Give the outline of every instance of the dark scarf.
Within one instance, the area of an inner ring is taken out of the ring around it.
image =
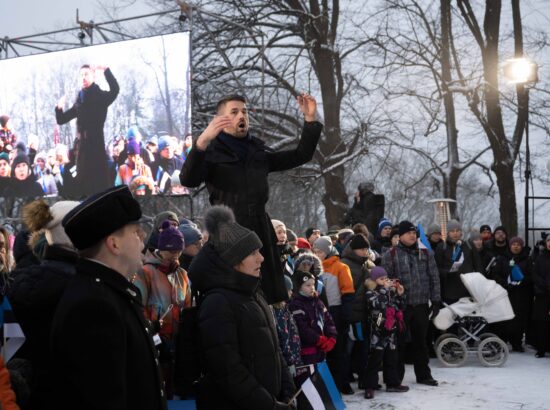
[[[235,153],[239,158],[240,162],[245,162],[246,160],[250,144],[252,140],[249,133],[245,138],[238,138],[228,134],[222,131],[217,137],[221,142],[229,147],[231,151]]]

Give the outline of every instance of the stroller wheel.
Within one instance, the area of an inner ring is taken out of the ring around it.
[[[480,341],[475,343],[477,349],[477,346],[479,346],[479,343],[485,339],[489,338],[490,337],[499,337],[496,334],[487,332],[488,333],[483,333],[479,335]]]
[[[479,361],[485,366],[492,367],[496,367],[501,366],[506,363],[509,353],[508,347],[504,341],[498,337],[489,337],[482,340],[479,344],[477,349],[477,353]]]
[[[438,337],[435,342],[434,345],[435,348],[444,340],[451,337],[455,337],[456,339],[456,334],[450,333],[444,333]]]
[[[436,348],[436,354],[439,360],[447,367],[458,367],[464,364],[467,359],[468,349],[465,343],[453,335],[453,337],[446,338],[439,343]]]

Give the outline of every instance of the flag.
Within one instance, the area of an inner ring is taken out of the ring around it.
[[[341,410],[345,409],[345,405],[335,384],[329,369],[325,361],[316,364],[314,373],[302,384],[301,389],[314,410]]]
[[[433,252],[433,249],[432,249],[428,239],[423,228],[421,224],[418,224],[417,229],[418,227],[419,236],[418,241],[418,245],[420,249],[426,249]]]
[[[0,327],[3,331],[2,343],[3,341],[2,349],[2,353],[5,363],[7,363],[24,343],[25,337],[20,326],[16,321],[13,314],[12,309],[7,297],[5,295],[0,306]]]

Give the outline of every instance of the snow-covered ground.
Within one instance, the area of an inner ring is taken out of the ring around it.
[[[511,352],[507,362],[502,368],[489,368],[481,366],[475,355],[471,356],[462,368],[444,368],[437,359],[432,359],[430,364],[434,378],[439,381],[439,387],[432,387],[416,384],[412,366],[407,366],[404,383],[410,387],[410,391],[405,393],[386,393],[384,389],[376,392],[374,400],[363,399],[363,391],[356,390],[355,396],[343,396],[348,410],[371,409],[436,410],[489,409],[501,410],[512,409],[535,410],[550,409],[550,357],[536,359],[532,350],[526,349],[525,353]]]

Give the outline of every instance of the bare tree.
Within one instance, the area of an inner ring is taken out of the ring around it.
[[[528,103],[528,94],[522,85],[518,85],[516,90],[518,101],[516,121],[512,135],[508,138],[503,119],[498,73],[499,65],[499,47],[502,1],[498,0],[486,1],[482,31],[473,8],[469,0],[458,0],[458,8],[475,41],[481,56],[483,71],[484,85],[478,89],[468,92],[469,106],[485,133],[490,144],[494,159],[491,169],[495,174],[499,192],[500,201],[499,206],[501,221],[513,235],[517,234],[518,224],[514,175],[514,165],[519,154],[527,117]],[[519,1],[513,0],[514,39],[516,55],[523,55],[523,37],[521,27],[521,19]],[[463,85],[467,83],[466,78],[459,78]]]

